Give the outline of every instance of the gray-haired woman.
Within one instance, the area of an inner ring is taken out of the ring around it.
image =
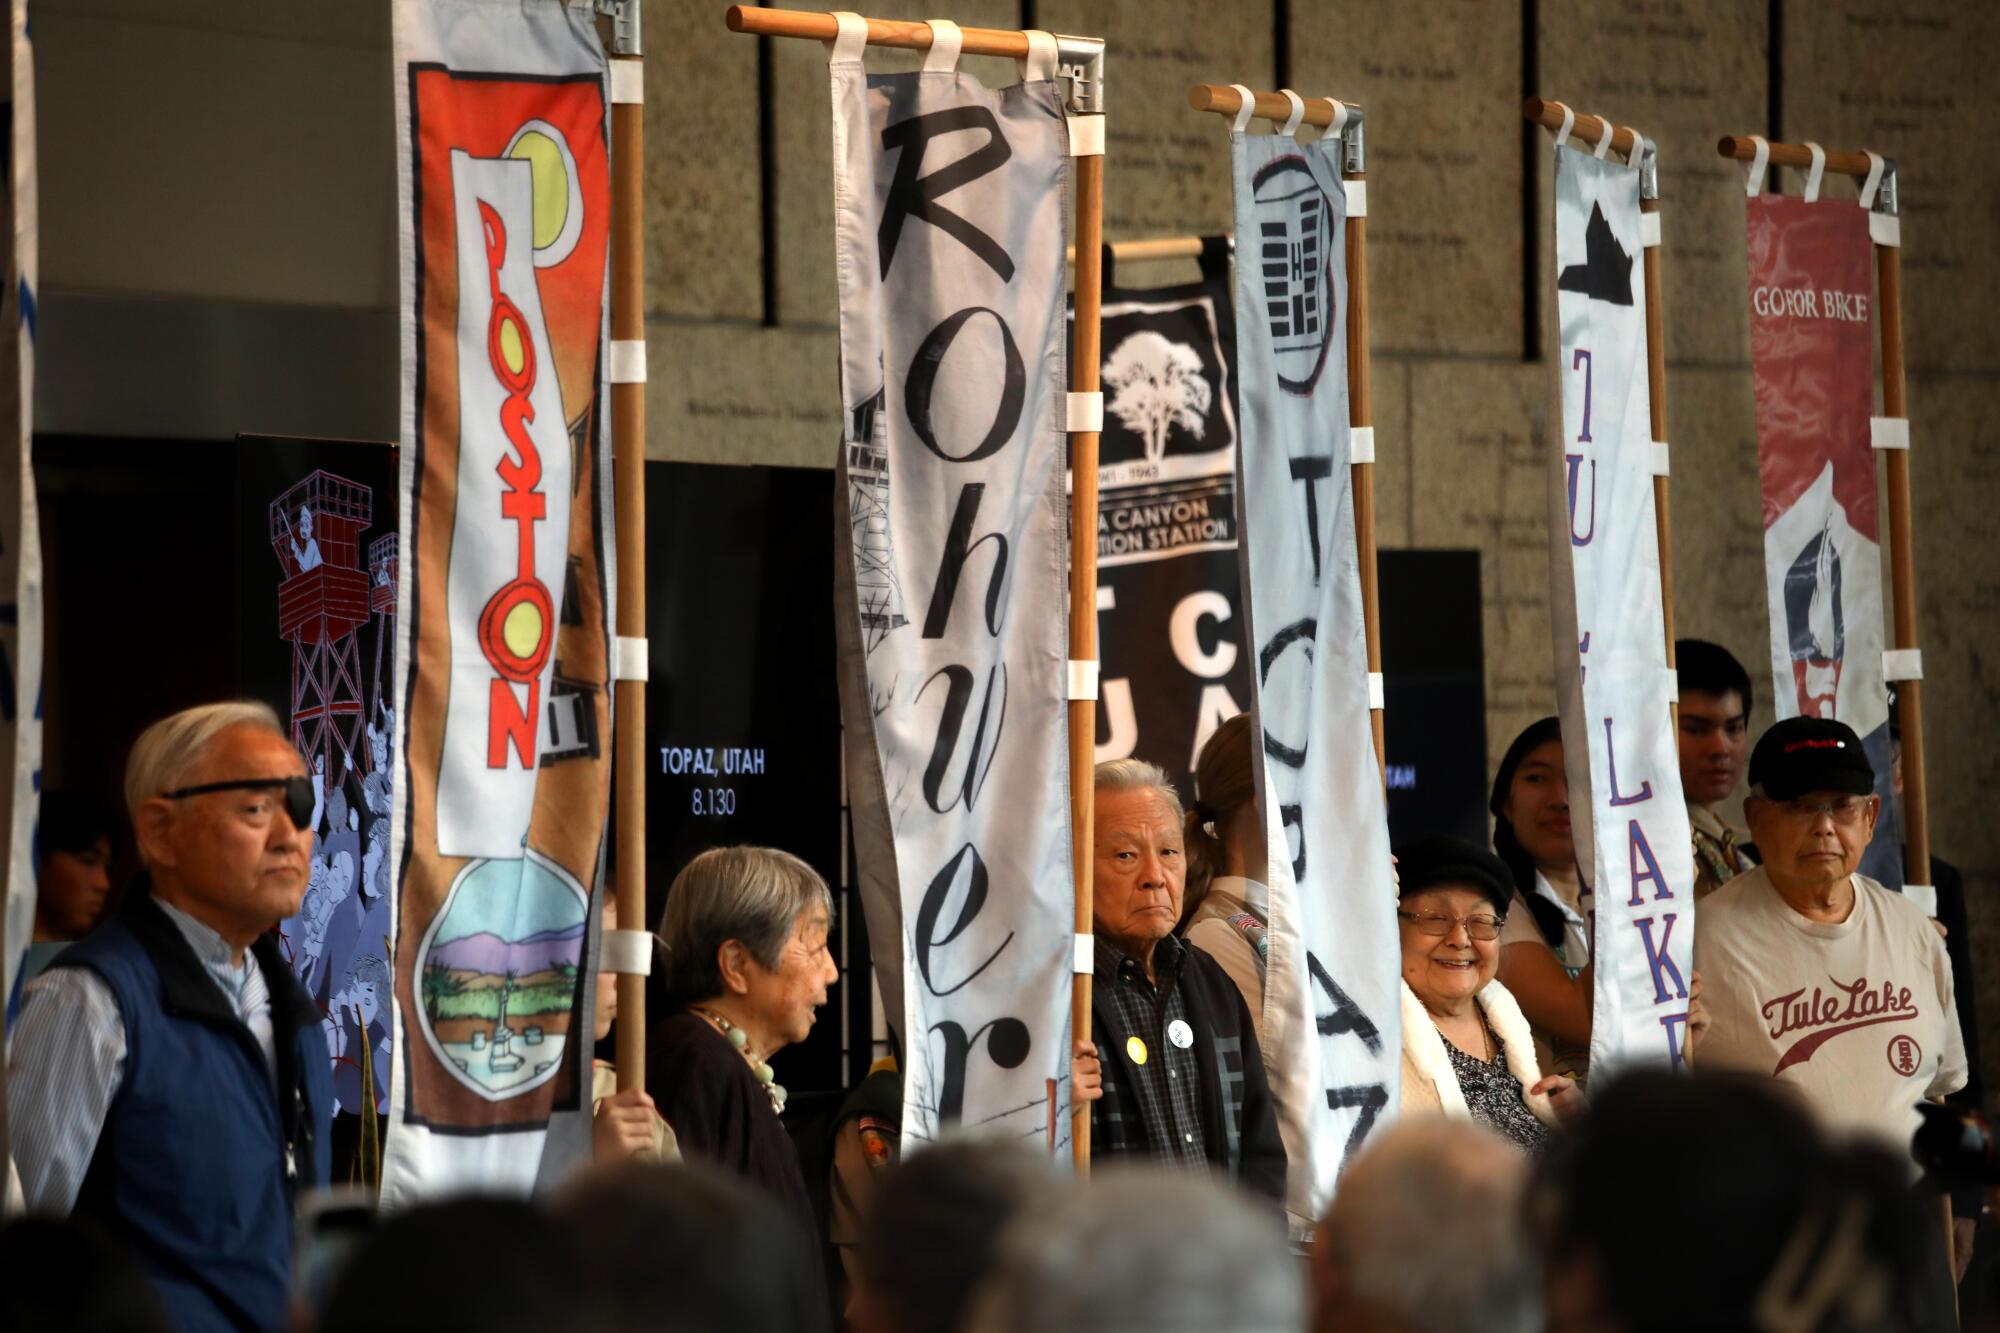
[[[732,846],[705,851],[680,872],[670,888],[658,930],[667,955],[663,996],[667,1012],[648,1024],[647,1089],[687,1158],[706,1158],[764,1187],[796,1215],[814,1255],[819,1251],[816,1222],[795,1149],[779,1119],[786,1093],[773,1079],[769,1060],[781,1047],[805,1039],[838,971],[827,949],[832,900],[824,880],[808,864],[781,850]]]

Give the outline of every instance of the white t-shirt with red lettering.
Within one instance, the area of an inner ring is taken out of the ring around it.
[[[1760,866],[1736,877],[1702,901],[1696,915],[1695,960],[1712,1023],[1694,1058],[1701,1067],[1752,1070],[1794,1085],[1830,1130],[1867,1136],[1905,1159],[1920,1118],[1915,1103],[1955,1091],[1966,1083],[1967,1063],[1954,1007],[1950,964],[1943,940],[1920,908],[1866,876],[1854,874],[1855,905],[1844,922],[1831,923],[1809,920],[1784,902]]]

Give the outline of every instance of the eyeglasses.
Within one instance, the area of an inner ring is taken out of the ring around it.
[[[1476,915],[1460,917],[1435,912],[1413,913],[1398,910],[1397,916],[1413,923],[1418,932],[1427,936],[1442,937],[1450,934],[1455,926],[1463,924],[1470,939],[1477,941],[1491,941],[1498,938],[1504,919],[1490,915]]]
[[[182,788],[162,793],[164,799],[177,800],[200,795],[237,790],[271,790],[281,792],[285,810],[295,829],[306,831],[311,824],[315,803],[311,781],[303,776],[280,778],[230,780]]]
[[[1854,827],[1860,823],[1864,814],[1868,810],[1871,798],[1852,795],[1844,795],[1831,800],[1811,800],[1800,798],[1775,800],[1771,803],[1787,817],[1798,820],[1816,822],[1821,815],[1829,816],[1837,826]]]

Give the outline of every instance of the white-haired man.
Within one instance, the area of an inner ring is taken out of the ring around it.
[[[331,1078],[320,1013],[284,964],[270,931],[298,909],[307,880],[313,796],[305,766],[268,706],[228,702],[183,711],[149,727],[133,745],[124,791],[147,872],[122,913],[70,949],[27,988],[13,1043],[8,1096],[13,1143],[30,1209],[87,1214],[125,1242],[147,1267],[181,1330],[269,1329],[286,1323],[294,1197],[328,1179]]]
[[[1215,1170],[1275,1200],[1283,1197],[1286,1159],[1252,1022],[1239,990],[1210,955],[1174,936],[1181,912],[1185,870],[1183,810],[1169,779],[1156,765],[1127,758],[1097,765],[1094,784],[1094,930],[1093,1043],[1081,1043],[1073,1067],[1079,1098],[1100,1073],[1102,1094],[1092,1101],[1092,1157],[1135,1155],[1174,1165]]]

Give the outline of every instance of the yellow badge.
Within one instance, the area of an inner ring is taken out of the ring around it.
[[[1148,1049],[1142,1039],[1137,1036],[1133,1036],[1127,1039],[1126,1049],[1128,1056],[1134,1064],[1143,1066],[1148,1061]]]

